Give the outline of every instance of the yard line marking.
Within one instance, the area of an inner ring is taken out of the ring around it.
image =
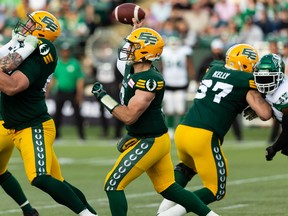
[[[228,181],[229,186],[234,185],[238,185],[257,182],[256,183],[268,181],[272,181],[282,179],[288,179],[288,174],[284,175],[280,175],[270,176],[255,178],[244,179],[232,181]],[[135,198],[151,196],[158,195],[156,192],[146,192],[148,193],[127,194],[126,196],[128,199],[131,198]],[[97,199],[89,200],[89,202],[93,203],[97,203],[101,205],[108,205],[107,200],[107,198],[99,198]],[[37,209],[58,208],[61,207],[64,207],[63,206],[59,204],[54,204],[56,205],[51,205],[37,206]],[[0,215],[11,214],[17,212],[21,212],[21,210],[19,209],[12,209],[10,210],[0,211]],[[221,207],[226,209],[233,208],[239,208],[244,207],[244,204],[238,204],[240,205],[236,205],[225,207]],[[197,188],[201,188],[203,186],[199,185],[198,184]],[[186,188],[190,190],[193,188],[188,187]],[[154,207],[152,203],[149,207]],[[193,187],[194,190],[196,188],[194,187]]]
[[[247,204],[237,204],[239,205],[235,205],[224,207],[220,207],[220,209],[227,209],[225,210],[230,209],[235,209],[245,207],[250,205]]]

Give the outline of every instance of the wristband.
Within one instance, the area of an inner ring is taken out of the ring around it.
[[[108,109],[111,114],[115,107],[116,107],[120,104],[119,103],[113,99],[110,95],[107,94],[103,96],[100,100],[101,103]]]
[[[22,59],[25,60],[30,54],[34,52],[35,48],[35,47],[29,44],[25,44],[25,46],[23,47],[21,47],[15,51],[20,55],[21,55]]]

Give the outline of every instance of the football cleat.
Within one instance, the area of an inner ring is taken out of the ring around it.
[[[28,212],[23,212],[23,215],[26,216],[40,216],[40,215],[37,210],[33,208],[33,210]]]

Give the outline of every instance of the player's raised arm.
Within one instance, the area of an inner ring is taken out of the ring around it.
[[[23,47],[19,47],[15,52],[8,52],[8,54],[1,58],[0,61],[0,72],[8,73],[9,72],[15,69],[36,49],[38,41],[37,37],[32,35],[28,35],[23,41],[24,45]],[[4,47],[0,49],[0,53],[2,54],[5,52],[6,46],[4,46]]]

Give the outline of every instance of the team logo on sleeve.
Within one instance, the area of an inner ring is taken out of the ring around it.
[[[151,92],[155,90],[155,89],[158,90],[162,89],[164,86],[164,82],[162,81],[157,82],[153,79],[143,80],[144,79],[139,79],[136,84],[136,87],[140,89],[146,89]]]
[[[148,81],[147,79],[146,86],[147,90],[152,91],[154,91],[156,89],[157,85],[156,81],[151,79],[149,79]]]
[[[40,55],[42,55],[44,60],[46,64],[50,64],[49,63],[54,61],[54,60],[50,52],[50,48],[49,45],[48,45],[44,43],[42,43],[39,47]]]

